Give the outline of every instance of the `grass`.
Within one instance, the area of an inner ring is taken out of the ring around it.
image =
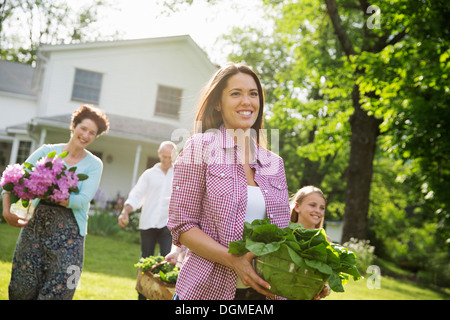
[[[137,300],[137,293],[135,289],[137,271],[134,265],[140,256],[140,245],[135,243],[123,241],[115,237],[88,235],[86,241],[84,267],[79,285],[74,297],[75,300]],[[356,282],[352,280],[344,285],[345,293],[332,293],[326,300],[450,300],[450,291],[428,287],[418,284],[385,276],[381,269],[380,289],[369,289],[367,283],[372,281],[368,278]],[[11,268],[11,262],[17,237],[20,229],[10,227],[5,224],[0,224],[0,300],[8,299],[7,287],[9,283]]]
[[[367,283],[368,279],[366,278],[359,281],[350,280],[347,284],[344,285],[345,293],[333,293],[326,299],[333,300],[450,300],[450,291],[441,289],[427,287],[419,284],[397,279],[382,275],[380,281],[380,289],[370,289]]]
[[[138,261],[140,254],[140,245],[132,242],[125,242],[119,238],[91,235],[86,236],[85,251],[85,257],[83,270],[79,284],[73,300],[137,300],[137,293],[135,289],[136,282],[137,270],[133,265]],[[8,299],[8,287],[10,279],[11,263],[16,241],[20,230],[9,226],[5,224],[0,224],[0,300]]]

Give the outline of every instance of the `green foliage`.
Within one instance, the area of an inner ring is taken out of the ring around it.
[[[0,38],[2,41],[0,49],[0,59],[30,64],[35,63],[39,45],[46,44],[73,43],[79,43],[83,41],[114,38],[117,35],[99,35],[94,23],[97,19],[97,11],[99,7],[107,5],[104,1],[94,1],[76,11],[64,0],[43,0],[39,1],[29,0],[24,1],[14,0],[9,0],[0,5]]]
[[[357,258],[356,263],[357,269],[364,273],[365,273],[368,267],[373,264],[375,257],[374,253],[375,247],[370,245],[370,240],[360,240],[352,238],[347,242],[342,245],[355,253]]]
[[[291,222],[288,227],[281,229],[274,225],[267,219],[255,220],[251,223],[245,222],[244,227],[243,240],[234,241],[229,244],[229,252],[235,254],[243,254],[249,251],[258,256],[270,255],[290,263],[292,262],[302,269],[313,269],[314,275],[321,278],[323,282],[329,281],[330,286],[333,291],[340,292],[344,292],[343,283],[347,282],[350,275],[355,280],[359,280],[361,277],[356,266],[356,258],[355,254],[346,248],[339,245],[328,242],[324,229],[306,229],[300,224]],[[296,293],[290,292],[292,289],[291,282],[286,277],[292,277],[288,273],[289,269],[285,269],[284,282],[286,291],[284,294],[288,297],[294,297]],[[277,281],[281,280],[282,274],[277,273],[276,277]]]
[[[162,256],[151,256],[147,257],[141,257],[138,262],[134,266],[137,268],[141,268],[142,273],[143,272],[150,271],[153,266],[159,263],[164,261],[164,257]]]
[[[172,284],[176,283],[178,277],[179,269],[173,265],[167,262],[164,262],[164,256],[150,256],[148,257],[141,257],[138,262],[134,266],[141,269],[142,273],[149,271],[153,274],[153,277],[158,278],[165,282]]]
[[[448,3],[442,0],[420,2],[404,0],[377,3],[381,11],[380,28],[369,29],[367,22],[370,16],[360,4],[353,1],[336,1],[342,28],[348,38],[351,48],[344,48],[330,19],[325,2],[312,0],[292,1],[263,0],[275,24],[272,36],[248,28],[238,33],[235,52],[230,58],[256,64],[263,73],[262,81],[269,86],[269,106],[266,127],[280,129],[280,155],[284,158],[288,183],[291,193],[306,184],[313,184],[322,188],[327,196],[327,217],[338,218],[343,215],[345,196],[345,176],[351,168],[347,167],[351,132],[348,119],[352,113],[352,93],[355,83],[359,88],[359,102],[368,115],[382,119],[370,193],[369,236],[379,255],[392,260],[400,258],[404,267],[414,270],[445,270],[430,262],[434,256],[448,256],[450,232],[449,220],[450,156],[450,109],[448,77],[450,68],[449,27],[445,17],[449,15]],[[281,51],[285,60],[279,65],[275,53]],[[407,248],[416,252],[407,257]],[[447,260],[441,259],[443,266]]]
[[[108,211],[100,210],[96,210],[94,215],[89,216],[88,225],[88,231],[90,234],[103,235],[109,235],[107,236],[115,235],[122,229],[118,224],[117,216],[113,214]]]
[[[88,224],[88,233],[91,234],[103,236],[114,236],[121,239],[126,240],[124,241],[140,244],[140,235],[138,230],[139,218],[140,212],[133,212],[129,214],[130,221],[127,226],[123,228],[118,225],[118,220],[117,214],[112,212],[108,209],[103,209],[93,206],[94,214],[89,215]]]

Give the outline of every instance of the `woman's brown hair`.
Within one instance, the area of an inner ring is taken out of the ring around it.
[[[73,131],[77,125],[85,119],[89,119],[95,122],[98,128],[97,137],[109,131],[110,122],[104,111],[101,110],[90,105],[84,104],[86,105],[81,105],[78,109],[73,112],[71,122],[71,130]]]

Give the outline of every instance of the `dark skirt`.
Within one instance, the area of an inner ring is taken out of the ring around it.
[[[36,208],[32,217],[27,225],[22,228],[17,242],[12,265],[11,281],[9,287],[9,300],[33,300],[37,299],[50,300],[68,300],[72,299],[82,271],[84,252],[84,237],[80,235],[78,226],[73,214],[72,210],[58,205],[54,205],[41,202]]]

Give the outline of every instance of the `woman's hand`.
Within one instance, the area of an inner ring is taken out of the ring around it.
[[[6,221],[10,226],[17,227],[21,228],[27,225],[29,221],[28,219],[20,217],[17,215],[12,213],[8,210],[3,210],[3,215]]]
[[[312,299],[315,300],[319,300],[326,297],[330,294],[331,291],[329,286],[327,283],[323,288],[321,292]]]
[[[10,194],[11,193],[7,192],[3,194],[2,193],[3,207],[3,215],[6,221],[10,226],[22,228],[28,224],[28,219],[20,217],[10,211],[11,205],[10,198]]]
[[[58,204],[64,207],[68,207],[69,203],[69,199],[67,199],[65,200],[58,203]]]
[[[165,256],[164,260],[179,268],[181,267],[183,261],[187,251],[185,247],[181,248],[178,247],[174,245],[172,245],[171,252]]]
[[[250,286],[260,293],[267,296],[273,297],[275,295],[267,291],[270,287],[270,285],[257,275],[252,265],[252,261],[256,256],[250,252],[243,255],[230,254],[227,247],[221,245],[200,229],[196,227],[194,227],[180,234],[179,242],[196,254],[204,258],[221,264],[234,270],[238,275],[244,285]]]
[[[129,221],[129,214],[126,212],[124,211],[119,215],[118,220],[118,224],[123,228],[124,228],[128,225]]]
[[[265,281],[260,277],[256,273],[253,267],[252,260],[257,256],[250,252],[249,252],[243,255],[232,255],[231,261],[233,269],[238,275],[240,279],[245,286],[250,286],[258,292],[264,295],[271,297],[276,296],[268,291],[266,291],[270,288],[270,284]]]

